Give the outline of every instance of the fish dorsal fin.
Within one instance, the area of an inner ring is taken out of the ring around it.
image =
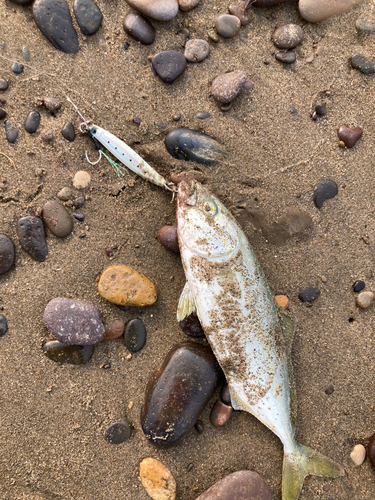
[[[177,321],[179,322],[197,310],[194,297],[192,293],[188,281],[186,283],[180,297],[177,312]]]

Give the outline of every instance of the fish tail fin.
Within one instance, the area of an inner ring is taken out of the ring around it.
[[[297,500],[303,484],[304,478],[308,475],[326,476],[334,478],[345,475],[344,469],[337,463],[327,457],[312,449],[297,442],[297,445],[293,453],[284,454],[282,489],[282,500]]]

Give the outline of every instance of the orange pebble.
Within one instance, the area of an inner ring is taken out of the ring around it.
[[[276,303],[281,307],[283,308],[287,308],[289,304],[289,299],[284,295],[276,295],[275,298]]]

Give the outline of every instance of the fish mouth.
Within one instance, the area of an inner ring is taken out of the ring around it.
[[[179,205],[182,206],[186,205],[193,206],[196,204],[197,198],[197,190],[198,188],[196,180],[192,180],[189,184],[185,181],[181,181],[178,186],[178,192],[177,197]]]

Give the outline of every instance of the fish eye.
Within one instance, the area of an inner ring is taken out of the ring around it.
[[[212,215],[216,215],[217,211],[217,207],[216,204],[210,201],[206,201],[202,204],[202,208],[205,213]]]

